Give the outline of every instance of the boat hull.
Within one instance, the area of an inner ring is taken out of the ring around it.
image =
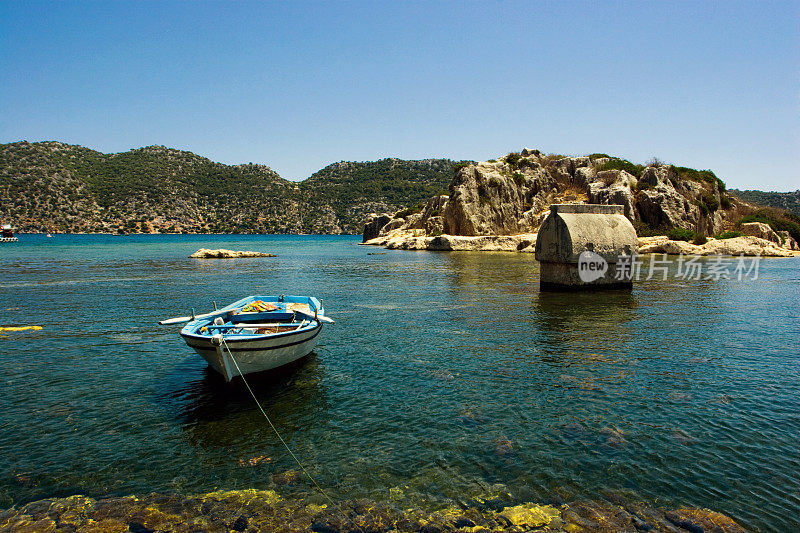
[[[236,376],[272,370],[292,363],[308,355],[316,346],[322,327],[321,322],[316,328],[300,332],[254,339],[240,340],[226,339],[225,344],[215,345],[213,338],[201,338],[191,335],[182,335],[186,343],[207,361],[212,368],[224,376],[227,381],[231,381]]]

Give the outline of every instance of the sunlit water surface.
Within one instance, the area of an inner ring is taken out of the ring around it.
[[[275,488],[270,476],[295,467],[242,387],[228,386],[179,339],[178,326],[157,326],[157,320],[233,301],[250,294],[310,294],[322,298],[337,324],[325,327],[317,350],[293,371],[253,383],[260,400],[282,435],[323,487],[337,498],[366,497],[425,507],[507,491],[515,501],[553,502],[623,493],[665,506],[692,505],[721,510],[754,530],[788,530],[798,526],[800,497],[800,258],[762,260],[758,280],[641,281],[631,293],[539,294],[537,261],[529,254],[401,252],[359,247],[355,236],[22,236],[19,243],[0,246],[0,325],[42,325],[41,332],[9,333],[0,338],[0,508],[45,497],[82,493],[97,497],[154,491],[192,493],[252,487]],[[275,252],[276,259],[194,260],[186,257],[202,246]],[[287,495],[316,497],[307,478],[277,489]]]

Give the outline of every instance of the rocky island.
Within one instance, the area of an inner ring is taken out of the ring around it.
[[[745,202],[726,191],[725,184],[710,170],[700,171],[654,161],[647,165],[639,165],[603,154],[578,157],[546,155],[537,150],[524,149],[519,153],[511,153],[500,159],[458,166],[449,187],[449,195],[436,195],[413,209],[407,209],[394,214],[373,214],[364,226],[363,243],[407,250],[504,251],[534,252],[537,230],[552,204],[581,203],[622,205],[625,216],[631,220],[640,238],[641,251],[669,253],[694,253],[702,255],[721,253],[756,255],[791,256],[797,252],[800,227],[789,213],[767,212]],[[747,222],[760,218],[769,222]],[[786,230],[773,230],[773,220],[775,225]]]
[[[275,254],[261,252],[249,251],[237,251],[225,249],[208,249],[202,248],[188,257],[193,258],[199,258],[203,259],[216,258],[248,258],[271,257],[275,257]]]

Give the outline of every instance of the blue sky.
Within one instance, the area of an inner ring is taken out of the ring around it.
[[[189,150],[223,163],[265,162],[287,179],[302,179],[333,161],[440,157],[483,160],[526,147],[567,154],[605,152],[643,163],[654,156],[678,165],[713,169],[731,187],[789,191],[800,187],[800,2],[370,2],[109,2],[0,2],[0,142],[58,140],[113,153],[154,143]]]

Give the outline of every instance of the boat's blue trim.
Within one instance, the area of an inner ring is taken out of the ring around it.
[[[309,296],[298,296],[292,295],[284,296],[282,300],[280,296],[273,295],[267,296],[253,295],[241,299],[215,312],[216,316],[224,316],[226,312],[237,310],[256,300],[261,300],[270,302],[293,303],[303,303],[308,304],[312,312],[317,311],[324,316],[324,310],[321,305],[321,303],[317,298]],[[183,337],[198,338],[207,338],[210,336],[195,333],[201,326],[211,324],[213,320],[209,318],[192,321],[185,325],[180,332]],[[228,342],[235,342],[250,341],[262,336],[248,336],[244,338],[225,340]],[[296,331],[289,332],[269,334],[269,337],[277,337],[294,334]],[[252,319],[260,319],[260,317],[252,317]],[[247,324],[244,320],[241,324]]]
[[[280,338],[309,332],[314,330],[309,327],[313,324],[310,324],[302,329],[276,333],[241,335],[236,337],[230,336],[225,337],[226,343],[231,344],[229,343],[249,342],[265,340],[276,338]],[[193,333],[185,333],[181,330],[181,334],[184,338],[199,339],[210,339],[213,335]],[[321,327],[321,323],[317,321],[318,327]],[[247,327],[246,323],[242,323],[246,325],[236,327]]]
[[[259,347],[231,347],[229,351],[237,352],[260,351],[267,351],[279,349],[304,343],[316,338],[323,326],[320,323],[317,327],[313,335],[301,340],[289,343],[282,344],[278,346]],[[216,348],[195,345],[187,342],[190,347],[201,350],[215,352]],[[240,339],[235,342],[252,342],[274,338],[274,334],[261,339]],[[195,339],[211,339],[206,336],[202,337],[184,335],[184,338]],[[234,340],[230,338],[225,338],[225,343],[229,346]],[[295,332],[289,332],[289,334],[298,334]]]

